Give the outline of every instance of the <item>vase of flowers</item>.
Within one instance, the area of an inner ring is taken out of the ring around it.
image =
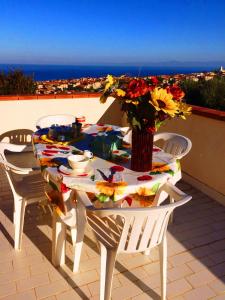
[[[131,169],[135,171],[149,171],[152,167],[152,159],[153,135],[166,120],[176,117],[180,117],[184,119],[191,113],[191,107],[183,102],[184,92],[171,80],[161,80],[155,77],[139,78],[130,78],[123,76],[117,78],[110,75],[108,75],[105,84],[104,91],[100,98],[100,103],[105,103],[108,97],[113,97],[119,101],[120,101],[122,111],[126,113],[128,122],[132,130],[132,144]]]

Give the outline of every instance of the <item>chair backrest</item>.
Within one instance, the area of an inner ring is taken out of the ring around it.
[[[0,135],[0,141],[4,142],[9,143],[20,145],[31,145],[31,143],[33,131],[29,129],[14,129],[16,130],[7,131]]]
[[[163,144],[162,146],[160,145],[161,148],[167,153],[168,153],[172,154],[175,158],[179,159],[186,155],[191,149],[192,145],[191,140],[186,137],[178,134],[172,133],[158,133],[154,135],[154,142],[161,140],[163,140]]]
[[[110,247],[117,247],[119,252],[142,252],[148,249],[152,248],[161,243],[163,237],[166,231],[170,215],[175,208],[188,202],[192,197],[185,194],[178,189],[167,183],[161,187],[159,193],[163,191],[173,196],[176,202],[171,204],[147,208],[122,208],[98,209],[91,207],[87,207],[88,222],[96,234],[98,240]]]
[[[14,197],[19,195],[18,192],[18,182],[14,180],[13,174],[28,174],[28,173],[33,170],[30,168],[21,168],[14,165],[8,161],[5,155],[6,150],[7,151],[14,152],[22,152],[26,147],[26,145],[17,145],[8,143],[0,142],[0,165],[3,169],[5,172],[12,191]]]
[[[51,127],[51,125],[55,124],[60,125],[69,125],[75,122],[76,120],[75,116],[67,114],[59,114],[57,115],[49,115],[41,117],[36,123],[36,128],[39,129]]]

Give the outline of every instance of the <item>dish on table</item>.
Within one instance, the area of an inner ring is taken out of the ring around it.
[[[63,174],[64,175],[71,176],[75,176],[84,177],[88,176],[92,173],[93,169],[91,166],[87,166],[85,169],[72,169],[63,165],[59,166],[59,172]]]

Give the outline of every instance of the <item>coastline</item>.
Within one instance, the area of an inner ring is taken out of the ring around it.
[[[99,78],[107,76],[109,73],[115,76],[126,75],[132,77],[136,76],[136,77],[169,75],[184,74],[188,74],[204,72],[208,72],[217,69],[219,65],[188,66],[174,65],[151,65],[153,66],[141,65],[132,66],[126,65],[60,65],[51,65],[9,64],[0,64],[0,71],[9,72],[7,71],[18,69],[22,70],[25,75],[33,76],[34,80],[36,81],[59,80],[89,78]]]

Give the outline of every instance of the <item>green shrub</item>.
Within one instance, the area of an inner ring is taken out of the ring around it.
[[[200,106],[216,109],[220,110],[225,111],[225,79],[224,75],[223,77],[218,75],[213,78],[214,79],[209,80],[201,79],[197,82],[194,81],[190,79],[181,82],[181,88],[184,90],[185,94],[185,98],[187,103],[195,105]]]
[[[22,95],[35,94],[36,88],[37,88],[32,76],[25,76],[21,70],[14,70],[12,71],[11,71],[6,74],[3,72],[0,73],[0,95]]]

